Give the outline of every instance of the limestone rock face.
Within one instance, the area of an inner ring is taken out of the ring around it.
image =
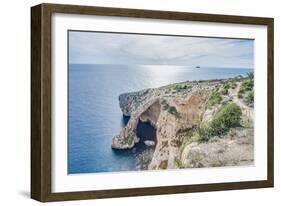
[[[129,121],[126,126],[120,133],[120,134],[113,137],[112,144],[112,148],[117,149],[129,149],[133,147],[139,140],[139,139],[136,134],[136,129],[139,122],[143,113],[146,116],[141,119],[147,118],[145,120],[150,122],[152,123],[157,122],[157,118],[158,118],[156,114],[151,115],[151,116],[152,117],[146,115],[153,109],[150,109],[158,106],[156,105],[160,105],[158,101],[158,99],[152,99],[144,104],[139,106],[137,110],[131,113],[131,116]],[[129,106],[135,106],[134,104],[130,104]],[[128,108],[124,110],[129,111],[129,107]]]
[[[157,143],[153,157],[148,169],[157,169],[174,168],[174,159],[177,154],[179,148],[177,144],[178,140],[177,131],[182,127],[192,127],[197,124],[206,102],[207,101],[210,88],[200,89],[196,89],[197,83],[188,83],[192,85],[193,89],[189,89],[179,94],[173,93],[172,89],[174,85],[156,89],[149,89],[138,92],[122,94],[119,97],[120,107],[124,115],[131,117],[125,128],[123,128],[121,132],[112,139],[112,148],[117,149],[129,149],[134,147],[134,146],[139,140],[136,134],[136,129],[139,121],[145,122],[149,122],[156,130]]]
[[[143,104],[143,102],[145,102],[147,97],[149,97],[149,92],[150,94],[151,89],[147,89],[138,92],[126,93],[120,95],[119,98],[119,104],[123,115],[127,116],[131,116],[132,113],[137,109],[139,105]]]
[[[170,113],[169,109],[165,110],[165,104],[164,104],[157,122],[157,143],[153,157],[148,169],[171,169],[175,168],[175,158],[179,151],[181,139],[178,135],[178,131],[182,128],[191,128],[198,124],[205,104],[208,98],[209,91],[203,90],[201,91],[195,91],[191,93],[185,97],[181,98],[173,98],[169,100],[166,100],[166,103],[170,105],[170,108],[176,108],[177,113]]]
[[[136,136],[136,131],[139,121],[144,122],[149,122],[156,130],[156,134],[155,149],[151,160],[146,169],[169,169],[193,167],[207,167],[219,165],[233,165],[253,162],[253,140],[249,136],[253,137],[253,130],[247,126],[250,129],[233,130],[234,137],[227,136],[223,139],[217,141],[201,143],[197,141],[191,142],[181,135],[186,135],[186,132],[207,123],[212,120],[213,115],[216,113],[221,105],[212,106],[208,106],[208,102],[211,92],[223,87],[225,83],[222,79],[213,81],[191,82],[184,82],[153,89],[147,89],[137,92],[127,93],[119,95],[119,102],[121,110],[125,116],[130,116],[128,123],[112,140],[112,148],[117,149],[131,149],[141,140]],[[237,97],[238,88],[229,90],[229,95],[231,99],[227,96],[223,96],[223,101],[233,101],[242,108],[243,118],[249,122],[253,117],[253,108],[247,107]],[[245,150],[246,151],[244,155],[239,154]],[[242,136],[246,131],[247,135]]]

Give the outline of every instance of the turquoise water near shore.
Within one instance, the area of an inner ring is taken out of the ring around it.
[[[137,66],[115,65],[88,65],[70,64],[68,72],[69,77],[68,102],[68,174],[103,172],[112,172],[137,170],[136,164],[138,155],[147,148],[144,144],[139,144],[134,150],[126,150],[120,151],[111,149],[111,141],[113,136],[119,133],[129,119],[124,119],[119,107],[118,96],[122,93],[132,92],[144,89],[158,87],[174,83],[190,80],[201,80],[220,79],[244,75],[248,72],[252,72],[254,69],[244,68],[218,68],[204,67],[200,68],[169,66]],[[152,139],[154,138],[149,128],[144,124],[142,130],[148,133],[142,135]]]

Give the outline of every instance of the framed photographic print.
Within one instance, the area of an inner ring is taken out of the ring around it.
[[[31,197],[42,202],[99,198],[195,192],[273,187],[274,172],[273,163],[274,146],[273,141],[273,19],[269,18],[143,10],[66,5],[42,4],[31,8],[31,162]]]

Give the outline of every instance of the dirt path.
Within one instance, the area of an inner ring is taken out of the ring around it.
[[[240,89],[240,87],[242,83],[238,83],[237,87],[233,90],[232,91],[231,95],[233,99],[231,100],[235,103],[242,109],[242,114],[247,117],[249,118],[247,119],[252,119],[253,121],[254,117],[254,108],[247,106],[242,100],[238,98],[238,92]]]

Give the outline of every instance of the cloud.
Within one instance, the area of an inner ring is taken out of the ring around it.
[[[253,48],[254,40],[238,39],[212,38],[194,37],[183,37],[175,36],[153,35],[128,34],[114,33],[90,32],[77,32],[71,31],[69,34],[69,55],[70,63],[85,64],[126,64],[149,65],[182,65],[191,66],[198,65],[205,66],[244,67],[248,68],[253,67]]]

